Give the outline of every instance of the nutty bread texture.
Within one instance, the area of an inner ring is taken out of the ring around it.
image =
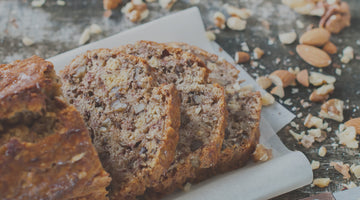
[[[16,61],[9,64],[0,66],[0,145],[0,195],[0,199],[82,199],[88,196],[95,196],[99,199],[107,199],[107,193],[106,188],[111,180],[102,167],[96,151],[83,121],[77,110],[62,100],[59,79],[56,75],[52,64],[36,56],[21,61]]]
[[[64,82],[63,90],[68,99],[82,114],[90,130],[93,141],[105,169],[110,173],[113,180],[110,189],[110,199],[133,199],[144,193],[145,189],[158,181],[173,161],[178,140],[178,131],[180,124],[180,97],[173,84],[158,84],[155,80],[154,71],[143,59],[117,51],[108,49],[99,49],[86,52],[73,60],[62,73],[62,78]]]
[[[217,83],[224,87],[226,95],[227,109],[229,115],[225,132],[225,136],[218,162],[214,169],[199,172],[197,179],[198,181],[208,177],[217,173],[221,173],[238,168],[244,165],[249,159],[259,141],[260,134],[259,129],[259,125],[262,105],[261,102],[261,96],[259,92],[253,92],[245,90],[240,87],[238,78],[239,70],[225,60],[200,48],[184,43],[171,42],[166,44],[176,48],[180,48],[195,55],[201,59],[211,71],[209,78],[212,82]]]

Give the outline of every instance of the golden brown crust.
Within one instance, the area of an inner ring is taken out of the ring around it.
[[[53,65],[49,62],[37,56],[33,56],[29,58],[21,61],[15,61],[9,64],[0,66],[0,119],[12,119],[18,111],[27,112],[40,113],[45,104],[45,100],[48,96],[52,97],[60,94],[59,88],[60,84],[53,69]]]
[[[75,199],[87,196],[96,196],[100,199],[106,199],[106,188],[111,180],[103,169],[80,114],[73,106],[69,106],[61,100],[60,84],[55,74],[52,64],[35,56],[23,61],[16,61],[8,65],[2,65],[1,80],[2,90],[3,97],[0,103],[13,106],[7,110],[1,110],[0,112],[5,118],[0,119],[0,143],[5,145],[0,147],[0,199]],[[9,98],[23,102],[24,96],[28,98],[35,98],[32,103],[25,106],[17,106],[17,102],[8,102]]]

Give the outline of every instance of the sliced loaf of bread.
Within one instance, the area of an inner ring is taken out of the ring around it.
[[[226,116],[224,89],[216,84],[208,84],[208,73],[209,71],[201,60],[190,53],[185,52],[178,48],[172,48],[162,44],[146,41],[141,41],[136,43],[120,47],[119,51],[146,59],[151,66],[155,69],[156,79],[157,83],[174,83],[181,96],[181,125],[179,131],[179,143],[177,146],[175,159],[167,171],[153,187],[147,190],[157,193],[169,193],[177,188],[181,188],[186,181],[194,178],[196,170],[203,168],[208,168],[216,165],[223,141]]]
[[[70,101],[79,109],[91,131],[92,138],[101,160],[106,170],[110,173],[113,180],[111,184],[110,195],[111,199],[133,199],[138,195],[143,194],[146,188],[152,185],[164,174],[174,159],[176,147],[178,140],[178,131],[180,124],[180,99],[176,89],[173,85],[161,85],[156,82],[152,69],[145,61],[140,58],[109,49],[99,49],[84,53],[73,60],[62,73],[62,78],[64,82],[63,91]]]

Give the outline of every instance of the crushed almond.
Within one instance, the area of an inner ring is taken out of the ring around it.
[[[209,41],[213,41],[216,40],[216,36],[213,31],[206,31],[206,33],[205,33],[207,38],[208,38]]]
[[[354,163],[350,168],[351,173],[355,175],[356,178],[360,178],[360,165],[355,165]]]
[[[327,187],[330,183],[331,182],[330,178],[317,178],[315,179],[314,179],[312,184],[318,187],[322,188]]]
[[[245,8],[238,8],[234,6],[228,5],[230,4],[225,4],[224,7],[229,15],[231,16],[235,16],[242,19],[246,19],[250,17],[252,15],[251,11]]]
[[[132,0],[126,4],[121,10],[122,14],[123,12],[127,18],[132,22],[138,22],[143,20],[148,17],[149,13],[149,9],[148,11],[147,6],[142,0]]]
[[[320,165],[320,162],[318,161],[312,160],[311,165],[312,170],[314,170],[319,169]]]
[[[345,64],[349,63],[354,57],[354,51],[352,47],[348,46],[343,49],[343,54],[341,58],[341,62]]]
[[[282,44],[291,44],[296,40],[297,36],[297,34],[293,31],[291,32],[283,33],[279,34],[279,39]]]
[[[314,137],[310,135],[304,135],[301,140],[301,144],[306,148],[310,148],[315,141]]]
[[[354,127],[347,127],[347,128],[338,134],[339,139],[339,143],[343,145],[345,145],[349,148],[358,148],[358,141],[356,139],[356,131]]]
[[[265,106],[271,105],[275,102],[275,98],[270,94],[266,92],[264,95],[263,93],[261,98],[262,102],[262,105]]]
[[[305,136],[305,132],[304,131],[299,134],[298,134],[292,130],[289,130],[289,133],[298,141],[299,141]]]
[[[257,144],[256,149],[253,154],[253,157],[254,161],[259,161],[263,162],[267,161],[272,158],[272,149],[268,149],[264,146],[261,144]]]
[[[283,98],[285,95],[283,87],[279,86],[277,86],[273,88],[270,92],[270,93],[275,95],[279,97],[279,98]]]
[[[343,109],[344,103],[342,100],[336,99],[331,99],[321,105],[321,110],[319,114],[320,117],[332,119],[339,122],[342,122],[344,118],[343,115]]]
[[[334,84],[336,82],[336,78],[333,76],[327,75],[323,75],[325,74],[315,72],[311,72],[310,75],[309,80],[311,84],[315,86],[319,86],[325,84]]]
[[[304,121],[304,126],[308,128],[316,127],[317,128],[322,128],[323,124],[323,120],[320,118],[316,117],[311,114],[308,114]]]
[[[272,84],[272,80],[268,77],[264,76],[261,76],[257,78],[256,81],[263,89],[265,89],[269,88]]]
[[[241,63],[245,63],[249,61],[250,59],[250,55],[248,53],[240,51],[239,51],[235,53],[235,62],[239,64]]]
[[[309,87],[309,78],[307,69],[305,69],[301,71],[296,74],[296,80],[302,85],[306,87]]]
[[[241,19],[238,17],[230,17],[228,18],[226,23],[229,28],[233,30],[237,30],[240,31],[245,30],[247,22],[246,21]]]
[[[319,149],[318,154],[319,156],[324,157],[326,155],[327,151],[327,149],[323,146],[322,145]]]
[[[79,41],[78,42],[79,45],[83,45],[84,44],[90,40],[90,34],[91,36],[90,28],[86,28],[83,32],[81,36],[80,37]]]
[[[345,126],[348,127],[354,127],[356,131],[357,134],[360,134],[360,118],[358,117],[359,118],[354,118],[345,122]]]
[[[350,177],[349,171],[350,169],[349,164],[344,164],[341,162],[330,162],[330,166],[333,166],[335,169],[336,170],[343,175],[343,179],[350,179],[351,175]]]
[[[254,54],[254,59],[261,59],[264,54],[264,51],[258,47],[257,47],[253,50]]]
[[[177,1],[178,0],[159,0],[159,3],[161,7],[165,9],[170,10],[172,7]]]
[[[276,86],[279,86],[284,88],[288,86],[293,84],[295,80],[296,76],[292,73],[286,70],[277,70],[273,72],[269,75],[269,77]]]
[[[327,84],[329,85],[324,85],[319,88],[314,90],[311,94],[309,98],[310,101],[315,102],[322,102],[328,99],[330,94],[335,90],[333,89],[335,89],[333,84]]]
[[[216,12],[213,17],[213,21],[215,25],[216,26],[221,29],[223,29],[227,26],[225,26],[226,19],[223,13],[219,12]]]

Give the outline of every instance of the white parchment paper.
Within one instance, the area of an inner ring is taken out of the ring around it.
[[[250,163],[246,166],[240,169],[221,175],[212,178],[199,184],[193,186],[189,192],[182,192],[167,197],[164,199],[200,199],[208,200],[223,199],[267,199],[287,192],[308,184],[312,182],[312,172],[308,159],[300,152],[293,152],[288,150],[280,140],[276,133],[278,131],[293,119],[294,115],[276,102],[274,105],[263,108],[262,117],[260,124],[260,142],[266,146],[273,149],[273,159],[264,163]],[[232,57],[223,51],[221,52],[215,51],[219,46],[215,43],[210,43],[205,36],[205,30],[198,8],[191,8],[186,10],[176,13],[120,33],[102,40],[83,46],[48,59],[53,63],[57,72],[63,69],[65,65],[69,64],[74,57],[88,50],[99,48],[111,48],[141,40],[150,40],[160,42],[185,42],[202,48],[210,52],[215,53],[233,63]],[[252,84],[256,90],[264,92],[256,83],[246,71],[241,69],[240,78],[246,80],[242,85]]]

